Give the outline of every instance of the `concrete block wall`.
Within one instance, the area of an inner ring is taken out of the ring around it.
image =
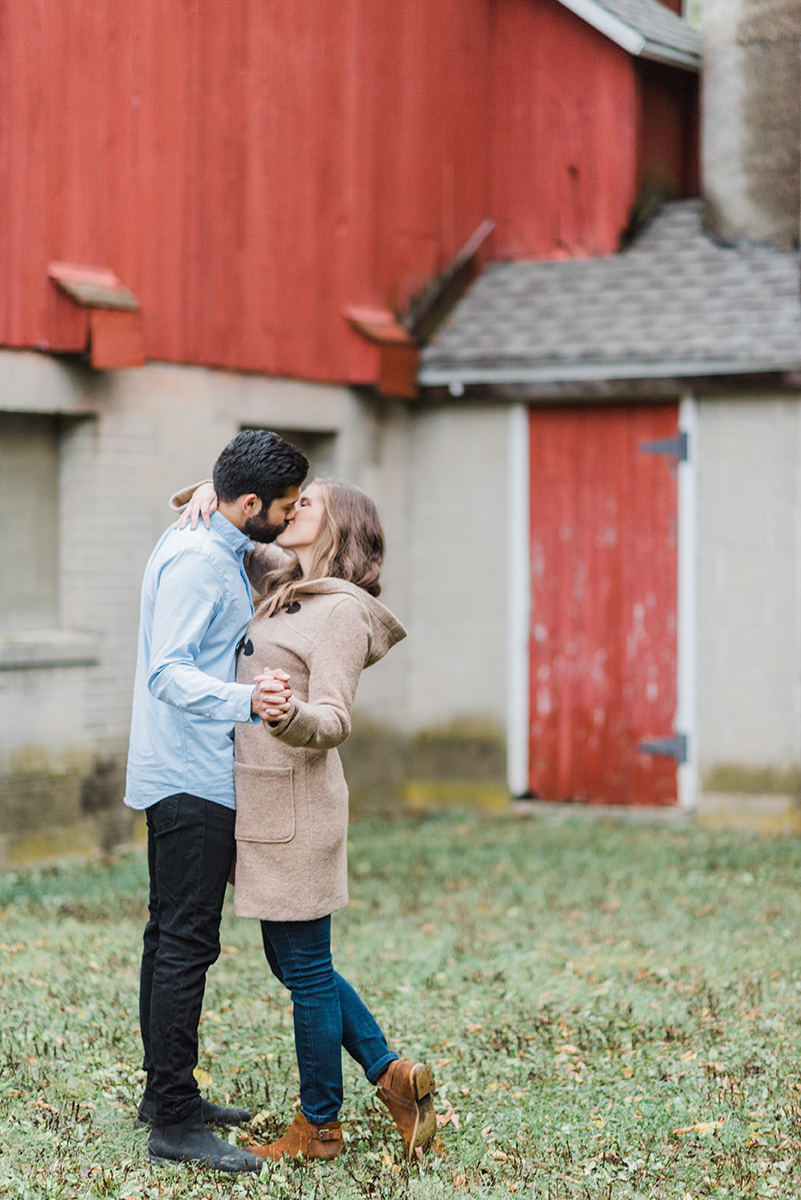
[[[385,601],[403,621],[410,635],[386,659],[363,674],[356,703],[354,733],[341,750],[355,810],[474,804],[485,809],[507,806],[505,737],[506,714],[508,569],[508,471],[509,409],[501,404],[454,403],[433,408],[409,406],[403,419],[395,418],[371,443],[375,452],[354,465],[366,489],[378,499],[388,540]]]
[[[716,790],[726,789],[763,791],[766,781],[778,790],[792,789],[801,767],[801,395],[736,395],[699,402],[698,507],[698,735],[701,779]]]
[[[6,638],[30,638],[31,660],[14,666],[6,659],[0,672],[0,861],[13,862],[128,840],[132,833],[131,816],[121,803],[135,657],[141,577],[153,545],[171,520],[167,500],[174,488],[208,474],[218,452],[243,424],[335,432],[337,454],[347,461],[361,418],[359,402],[350,390],[201,369],[154,364],[135,370],[98,373],[76,364],[32,353],[0,351],[0,410],[62,414],[59,496],[59,626],[63,635],[83,635],[91,646],[88,663],[47,662],[35,638],[19,630]]]
[[[243,425],[334,434],[333,471],[365,488],[378,504],[389,545],[382,598],[407,626],[410,637],[362,678],[356,708],[356,722],[405,737],[470,716],[490,714],[491,737],[500,738],[504,722],[506,599],[506,409],[494,406],[428,409],[370,397],[346,388],[163,364],[103,373],[34,353],[0,351],[0,410],[63,414],[59,489],[59,625],[62,633],[84,638],[91,647],[90,662],[33,664],[0,670],[0,865],[129,839],[132,819],[121,803],[135,657],[141,579],[149,553],[171,518],[166,499],[176,488],[208,475],[218,452]],[[375,757],[374,741],[362,743],[367,758]],[[446,737],[446,756],[455,750]]]
[[[509,408],[501,404],[462,401],[426,407],[374,398],[357,390],[155,363],[138,370],[98,373],[38,354],[0,351],[0,410],[61,414],[59,625],[92,650],[76,663],[54,662],[0,670],[0,863],[127,840],[131,818],[121,804],[142,572],[153,545],[171,519],[166,500],[174,488],[207,475],[218,451],[243,424],[332,434],[333,470],[365,488],[378,503],[389,544],[382,598],[408,628],[409,638],[362,678],[356,704],[356,728],[378,731],[348,746],[353,783],[369,799],[408,776],[418,793],[429,777],[456,778],[461,767],[482,786],[501,781],[507,670]],[[801,395],[750,393],[698,401],[698,739],[701,776],[707,791],[790,792],[801,778]]]
[[[421,411],[413,423],[409,445],[410,585],[408,612],[412,630],[407,661],[409,718],[416,729],[450,722],[454,717],[487,717],[502,729],[505,723],[507,665],[508,513],[508,408],[499,405],[462,404]]]

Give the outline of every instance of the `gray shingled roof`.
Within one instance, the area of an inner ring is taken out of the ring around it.
[[[723,248],[702,233],[700,201],[680,201],[667,205],[636,243],[625,252],[601,258],[495,264],[486,269],[422,354],[420,381],[422,385],[540,383],[644,378],[695,377],[801,369],[801,308],[798,254],[765,247]]]
[[[644,45],[635,52],[647,57],[699,66],[701,61],[702,45],[700,34],[685,21],[657,0],[560,0],[564,5],[595,25],[592,9],[601,9],[638,34],[644,41]]]

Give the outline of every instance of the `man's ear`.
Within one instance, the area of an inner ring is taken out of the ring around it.
[[[258,515],[262,507],[262,500],[255,494],[251,493],[239,497],[238,503],[242,511],[249,517]]]

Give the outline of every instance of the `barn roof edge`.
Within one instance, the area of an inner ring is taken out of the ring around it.
[[[702,63],[702,44],[700,34],[684,20],[656,0],[558,0],[562,5],[631,54],[692,70],[700,70]]]

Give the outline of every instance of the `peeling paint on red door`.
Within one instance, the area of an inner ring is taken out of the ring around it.
[[[669,805],[677,802],[676,765],[673,759],[642,754],[637,747],[642,740],[669,737],[675,730],[677,656],[677,484],[675,459],[641,451],[642,443],[675,436],[679,424],[677,403],[634,406],[532,409],[530,419],[531,626],[530,631],[530,787],[533,794],[547,800],[577,800],[593,803]]]

